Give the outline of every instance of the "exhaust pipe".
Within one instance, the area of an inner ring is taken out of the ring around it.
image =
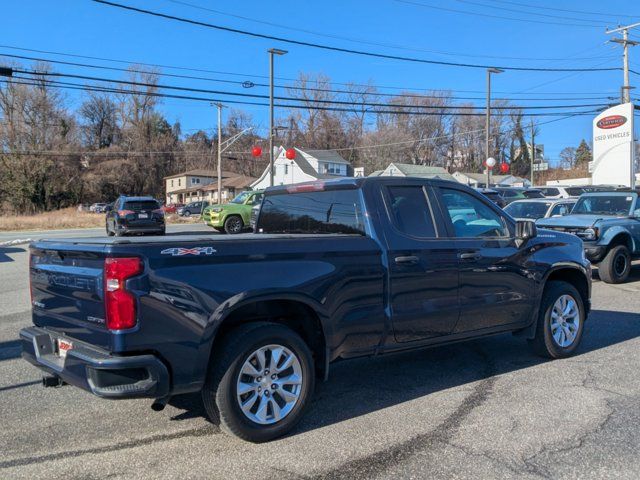
[[[170,397],[165,397],[161,398],[155,399],[151,406],[151,410],[158,412],[162,411],[165,407],[170,399]]]
[[[65,383],[60,377],[59,377],[54,375],[52,376],[43,376],[42,379],[42,383],[43,387],[47,388],[52,387],[60,387],[66,384]]]

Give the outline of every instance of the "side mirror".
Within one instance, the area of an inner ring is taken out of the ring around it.
[[[525,220],[518,220],[516,223],[516,232],[515,236],[518,246],[522,245],[528,240],[537,237],[537,227],[535,221]]]
[[[635,210],[634,209],[633,216],[634,217],[640,219],[640,208],[639,208]]]

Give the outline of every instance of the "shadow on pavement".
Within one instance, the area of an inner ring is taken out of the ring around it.
[[[527,368],[550,361],[535,355],[527,348],[525,339],[507,334],[451,345],[380,357],[358,359],[332,364],[329,382],[318,384],[313,401],[300,424],[291,435],[302,433],[370,413],[421,397]],[[640,314],[595,310],[588,317],[582,343],[578,351],[577,356],[615,345],[640,336]],[[205,415],[198,394],[175,396],[170,404],[186,411],[176,416],[172,420],[181,420]]]
[[[17,247],[0,247],[0,263],[10,262],[14,261],[10,256],[9,258],[8,254],[25,252],[26,250],[25,248]]]
[[[17,358],[21,356],[21,340],[11,340],[9,341],[0,342],[0,361],[10,360]]]

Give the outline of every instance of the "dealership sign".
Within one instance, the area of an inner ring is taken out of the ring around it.
[[[593,120],[593,161],[590,166],[593,176],[593,184],[621,185],[632,186],[635,179],[634,165],[633,130],[633,120],[634,108],[632,103],[625,103],[611,108],[603,112]]]

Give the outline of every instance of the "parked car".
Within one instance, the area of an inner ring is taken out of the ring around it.
[[[106,214],[106,232],[108,236],[122,236],[130,234],[145,234],[149,233],[163,235],[165,234],[165,222],[164,213],[160,207],[159,202],[152,197],[140,197],[120,196],[118,200],[114,203],[113,209]]]
[[[107,204],[105,203],[94,203],[89,207],[89,211],[93,212],[94,213],[104,213],[104,208],[105,208]]]
[[[236,196],[230,203],[222,205],[212,205],[206,208],[203,213],[203,219],[204,223],[212,227],[221,233],[234,234],[240,233],[250,226],[251,214],[252,207],[261,203],[263,195],[263,191],[244,191]]]
[[[583,240],[586,257],[598,266],[600,279],[607,283],[621,283],[626,281],[630,273],[632,259],[640,259],[640,204],[637,191],[628,190],[626,191],[586,193],[580,196],[570,215],[559,218],[547,218],[538,222],[541,227],[575,234]]]
[[[177,213],[178,208],[185,206],[181,204],[166,204],[161,207],[165,214],[168,214]]]
[[[502,196],[497,190],[485,188],[476,188],[476,192],[477,191],[485,196],[492,201],[501,208],[506,207],[507,203]]]
[[[484,196],[454,181],[395,177],[365,177],[267,188],[257,222],[257,232],[231,236],[172,236],[131,240],[74,238],[36,241],[30,245],[30,282],[34,326],[20,330],[23,357],[46,373],[45,386],[70,384],[106,398],[152,398],[154,410],[161,410],[173,395],[200,391],[206,414],[228,432],[246,440],[260,442],[279,437],[293,428],[311,401],[316,378],[326,379],[332,362],[341,359],[398,352],[511,331],[528,340],[536,353],[551,358],[569,357],[578,349],[590,307],[591,271],[577,236],[550,231],[538,237],[535,222],[513,220]],[[476,213],[455,221],[459,209]]]
[[[209,206],[209,201],[195,201],[197,202],[192,202],[185,205],[176,209],[178,215],[181,216],[189,217],[192,215],[196,215],[200,216],[203,212],[205,208]]]
[[[563,216],[569,214],[576,202],[576,199],[548,199],[527,199],[514,201],[505,207],[503,210],[516,219],[522,219],[537,220],[543,218]]]
[[[492,188],[497,191],[501,196],[504,200],[506,204],[508,204],[516,200],[524,199],[529,198],[544,198],[544,196],[540,190],[536,189],[520,187],[499,187],[497,186]]]
[[[535,187],[535,189],[540,190],[546,198],[563,198],[578,197],[584,193],[591,193],[601,191],[610,191],[616,188],[614,187],[602,185],[566,186],[561,186],[545,186]]]

